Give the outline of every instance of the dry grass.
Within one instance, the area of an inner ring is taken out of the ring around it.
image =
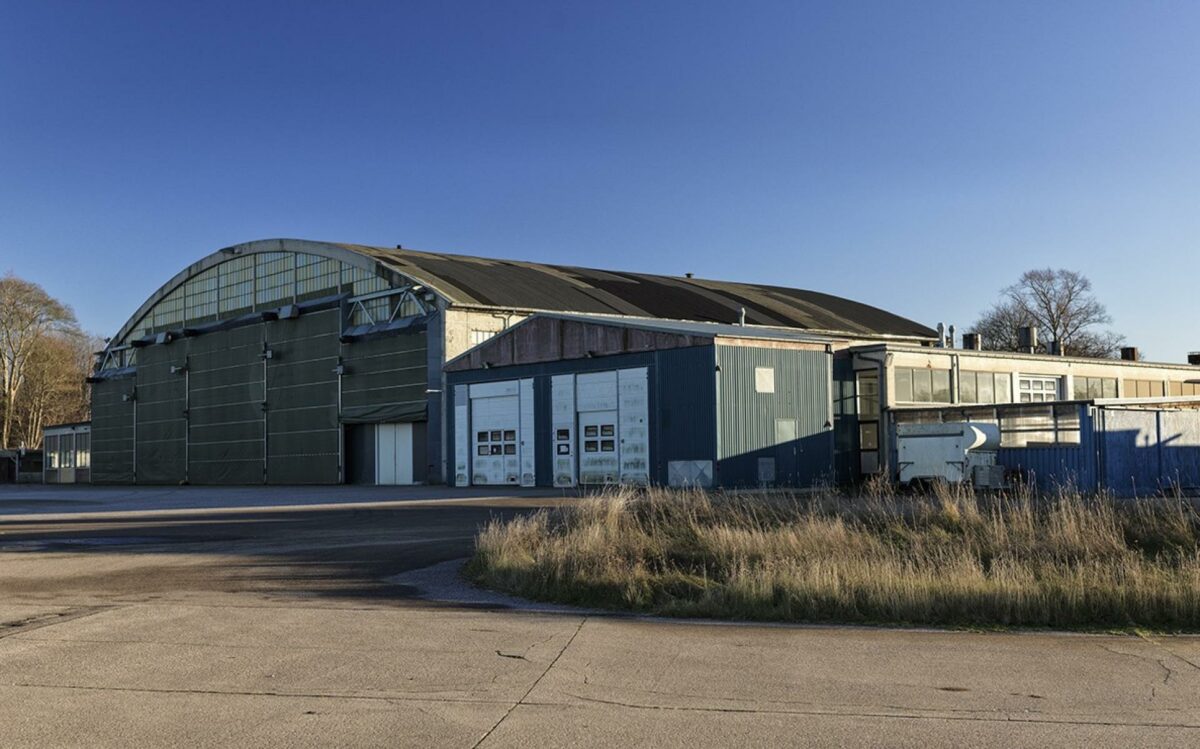
[[[953,625],[1200,630],[1200,517],[1185,499],[1149,499],[1128,503],[1064,493],[1047,499],[1024,496],[980,497],[947,488],[927,497],[897,497],[883,491],[855,499],[828,494],[817,497],[762,497],[659,490],[606,492],[573,505],[504,522],[494,521],[480,531],[468,574],[482,584],[530,598],[658,614],[784,621],[876,622]]]

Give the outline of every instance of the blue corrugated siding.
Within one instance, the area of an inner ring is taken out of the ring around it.
[[[650,419],[653,426],[651,451],[654,470],[653,477],[657,483],[666,484],[668,479],[668,465],[669,461],[713,460],[716,453],[716,382],[714,345],[660,351],[651,373]]]
[[[717,346],[716,356],[719,367],[717,401],[717,482],[723,486],[751,486],[759,484],[759,460],[766,457],[775,461],[776,485],[803,486],[834,480],[832,412],[830,385],[832,356],[826,352],[734,346]],[[760,367],[774,368],[775,393],[756,392],[755,370]],[[795,422],[795,439],[781,441],[776,428],[780,420]]]
[[[1040,491],[1049,492],[1068,488],[1086,492],[1094,492],[1100,488],[1099,467],[1094,418],[1090,408],[1080,404],[1080,444],[1013,448],[1003,448],[999,451],[997,461],[1009,469],[1018,470]]]
[[[668,476],[668,462],[672,460],[715,460],[716,442],[714,347],[709,345],[586,359],[560,361],[448,373],[449,387],[446,396],[453,409],[454,385],[528,378],[534,378],[535,408],[535,465],[538,486],[551,486],[551,434],[550,377],[559,374],[591,372],[646,366],[649,371],[648,413],[651,425],[650,437],[651,481],[666,485]],[[453,452],[454,426],[452,418],[447,425],[448,444]]]
[[[1200,490],[1200,412],[1081,407],[1081,444],[1077,446],[1062,445],[1049,447],[1005,448],[1000,450],[998,460],[1004,466],[1022,471],[1040,491],[1051,491],[1064,486],[1072,486],[1086,492],[1104,490],[1121,497],[1146,496],[1177,487],[1186,491]]]
[[[999,451],[998,462],[1007,468],[1018,470],[1040,491],[1049,492],[1062,488],[1075,488],[1084,492],[1096,491],[1096,461],[1094,453],[1089,454],[1079,446],[1051,446],[1047,447],[1004,448]]]

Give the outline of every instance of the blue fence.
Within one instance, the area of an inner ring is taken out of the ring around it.
[[[1200,411],[1172,411],[1089,406],[1080,403],[1080,444],[1001,448],[997,460],[1008,469],[1018,472],[1040,491],[1054,491],[1065,486],[1087,492],[1106,490],[1118,496],[1129,497],[1178,490],[1187,493],[1200,492]]]

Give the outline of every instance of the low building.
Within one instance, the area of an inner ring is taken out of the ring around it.
[[[761,327],[575,315],[536,314],[446,364],[453,414],[454,484],[459,485],[579,486],[621,483],[728,487],[774,485],[806,486],[833,481],[834,426],[830,393],[833,346],[829,337]]]
[[[91,422],[81,422],[46,427],[43,432],[43,482],[49,484],[91,483]]]

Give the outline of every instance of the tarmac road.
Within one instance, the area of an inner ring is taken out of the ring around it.
[[[12,499],[0,529],[0,746],[354,746],[477,747],[636,746],[981,746],[1200,746],[1200,638],[978,633],[856,628],[782,627],[680,622],[493,608],[423,600],[416,589],[386,581],[392,576],[468,555],[475,529],[488,519],[557,500],[546,495],[481,498],[452,493],[356,496],[329,489],[329,500],[291,507],[285,491],[223,503],[217,496],[160,513],[134,490],[118,500],[76,492],[67,504],[35,514]]]

